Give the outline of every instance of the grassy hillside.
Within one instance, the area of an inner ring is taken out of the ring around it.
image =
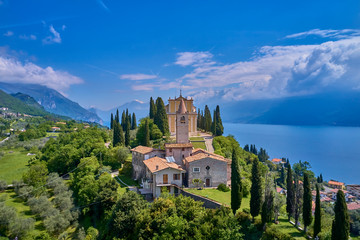
[[[17,112],[25,114],[33,115],[38,116],[44,116],[49,114],[41,107],[37,106],[33,102],[29,105],[19,99],[4,92],[0,90],[0,107],[4,107],[8,108],[13,112]],[[32,98],[28,98],[23,95],[20,96],[25,99],[26,99],[26,101],[30,102]]]

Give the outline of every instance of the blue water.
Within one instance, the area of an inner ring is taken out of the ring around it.
[[[347,184],[360,184],[360,127],[306,126],[296,126],[274,125],[224,123],[224,135],[233,134],[242,147],[246,144],[255,144],[258,150],[261,146],[266,149],[271,159],[284,157],[288,158],[292,164],[300,160],[309,162],[316,175],[322,173],[325,180],[333,179],[345,182]]]

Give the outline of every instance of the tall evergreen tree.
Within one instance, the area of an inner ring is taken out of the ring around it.
[[[323,177],[321,173],[320,176],[320,183],[323,183]]]
[[[287,166],[287,180],[286,178],[287,186],[287,193],[286,206],[286,210],[288,214],[288,218],[290,222],[290,218],[294,216],[295,198],[295,194],[293,181],[291,165],[290,162]]]
[[[303,186],[304,190],[303,197],[303,218],[304,228],[304,232],[307,232],[307,227],[310,226],[310,225],[312,221],[312,195],[309,177],[307,173],[305,171],[304,175],[304,179]]]
[[[231,207],[234,215],[235,215],[237,210],[240,208],[242,200],[242,191],[241,172],[240,167],[238,154],[235,148],[234,147],[232,153],[231,174]]]
[[[247,144],[246,144],[243,149],[248,152],[251,151],[249,149],[249,145]]]
[[[127,122],[126,126],[125,137],[125,146],[129,146],[130,144],[130,122]]]
[[[283,165],[281,168],[280,176],[280,180],[279,180],[281,185],[284,186],[285,184],[285,169]]]
[[[125,110],[124,109],[122,113],[121,122],[122,129],[124,132],[126,125],[125,126],[126,119]]]
[[[163,135],[167,135],[169,133],[169,129],[168,118],[166,112],[165,106],[163,101],[162,98],[158,97],[156,101],[156,114],[154,119],[154,123],[156,124],[163,134]]]
[[[150,99],[150,108],[149,115],[150,119],[154,119],[156,114],[156,106],[152,97]]]
[[[264,162],[268,160],[269,158],[269,157],[265,149],[261,148],[260,149],[260,150],[258,154],[259,161]]]
[[[338,190],[336,197],[336,200],[334,210],[335,214],[335,218],[333,221],[332,230],[332,234],[331,239],[334,240],[345,240],[349,239],[349,234],[350,228],[348,211],[346,203],[344,194],[342,190]]]
[[[200,128],[201,128],[201,113],[199,108],[198,110],[197,123],[197,127]]]
[[[133,130],[137,128],[137,122],[135,113],[132,114],[132,118],[131,129]]]
[[[216,135],[217,137],[217,130],[216,132],[217,125],[216,116],[215,118],[216,114],[216,113],[214,110],[214,116],[212,124],[211,131],[215,137]]]
[[[252,181],[252,183],[250,193],[251,193],[250,206],[250,212],[254,222],[254,218],[259,215],[262,202],[262,187],[260,169],[258,158],[253,161],[251,181]]]
[[[294,185],[295,199],[294,212],[295,226],[298,226],[300,215],[302,211],[303,203],[303,187],[300,183],[298,177],[298,175],[295,175],[294,180]]]
[[[110,129],[113,129],[113,124],[114,120],[113,117],[113,113],[111,113],[110,125]]]
[[[265,194],[264,201],[262,205],[261,216],[262,223],[265,229],[266,223],[267,223],[271,222],[274,212],[274,200],[275,196],[274,189],[275,184],[273,184],[273,180],[270,175],[269,177],[267,174],[266,186],[265,189]],[[270,179],[267,178],[270,177]]]
[[[320,197],[319,186],[320,185],[316,184],[316,193],[315,208],[315,212],[314,229],[314,236],[313,234],[314,239],[316,238],[321,231],[321,202]]]
[[[212,119],[210,111],[207,105],[205,105],[204,116],[204,130],[207,132],[211,132]]]
[[[115,117],[115,122],[119,123],[120,119],[119,118],[119,110],[117,109]]]
[[[220,108],[218,104],[215,111],[216,112],[215,116],[217,125],[216,130],[216,134],[214,135],[218,136],[221,136],[223,134],[224,128],[222,122],[221,116],[220,113]]]
[[[149,122],[147,118],[146,117],[145,126],[145,136],[144,140],[143,145],[146,146],[150,147],[150,135]]]
[[[123,146],[125,144],[123,131],[121,126],[120,123],[116,122],[114,122],[114,126],[113,141],[113,146],[119,146],[119,145]]]

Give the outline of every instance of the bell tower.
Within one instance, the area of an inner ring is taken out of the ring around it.
[[[182,98],[181,100],[178,111],[176,113],[176,143],[189,143],[189,116],[184,102]]]

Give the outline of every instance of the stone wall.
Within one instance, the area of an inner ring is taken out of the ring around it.
[[[203,206],[206,208],[213,209],[219,208],[223,205],[222,204],[204,197],[191,193],[190,193],[183,189],[179,188],[179,193],[185,196],[193,198],[195,201],[199,201],[203,202]]]

